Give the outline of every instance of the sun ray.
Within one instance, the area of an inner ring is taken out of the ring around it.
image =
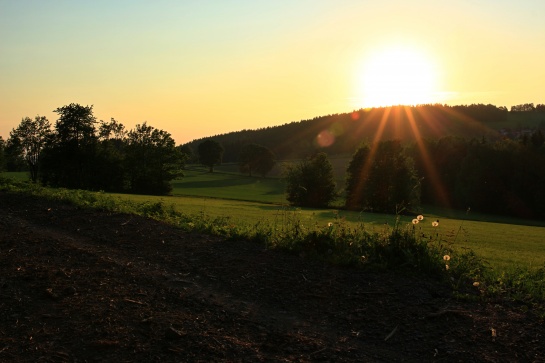
[[[404,107],[405,111],[416,142],[418,148],[424,162],[424,167],[426,170],[427,175],[429,175],[431,180],[430,180],[436,196],[441,204],[445,206],[450,207],[451,204],[440,177],[433,163],[426,147],[418,129],[415,118],[410,107]]]
[[[379,142],[381,141],[384,130],[389,119],[391,108],[386,108],[383,113],[377,130],[372,143],[371,143],[368,157],[360,171],[360,176],[357,180],[357,186],[353,189],[356,191],[363,191],[363,185],[366,180],[370,170],[373,163],[374,157],[378,148]],[[354,199],[358,200],[359,196]]]

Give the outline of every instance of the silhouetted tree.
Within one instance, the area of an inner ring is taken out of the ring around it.
[[[324,153],[319,153],[308,159],[295,164],[289,165],[286,168],[285,175],[287,183],[286,194],[287,192],[287,200],[293,205],[311,207],[326,207],[337,198],[336,187],[334,179],[333,168],[326,154]]]
[[[42,181],[47,184],[72,188],[81,188],[85,189],[92,188],[91,181],[97,166],[94,159],[96,148],[97,139],[95,126],[96,120],[93,115],[92,106],[84,106],[73,103],[59,108],[53,111],[59,114],[59,118],[56,122],[53,137],[44,151],[44,156],[42,168]]]
[[[220,143],[212,139],[208,139],[199,144],[198,148],[199,160],[201,164],[209,167],[209,170],[212,174],[214,165],[221,164],[223,154],[224,150]]]
[[[5,169],[5,142],[2,137],[1,135],[0,138],[0,172],[3,172]]]
[[[124,125],[112,118],[109,122],[100,121],[98,129],[98,142],[94,159],[94,163],[97,167],[92,176],[92,184],[94,189],[113,191],[124,191],[128,189],[124,167],[127,132]]]
[[[244,173],[248,172],[250,177],[254,171],[263,177],[275,166],[275,158],[273,153],[267,148],[261,145],[253,144],[249,144],[242,147],[239,158],[239,163],[240,171]]]
[[[118,140],[122,140],[126,137],[127,133],[125,126],[117,121],[112,117],[109,122],[99,121],[98,136],[100,140],[108,140],[113,139]]]
[[[193,151],[192,147],[188,144],[183,144],[185,145],[179,145],[176,147],[179,153],[180,153],[185,156],[184,157],[187,163],[197,162],[196,157],[196,156]]]
[[[126,150],[126,165],[125,169],[129,176],[130,191],[135,193],[156,194],[165,194],[171,191],[171,180],[180,175],[184,160],[183,156],[176,149],[174,141],[169,133],[155,128],[144,123],[128,133],[128,140]]]
[[[451,207],[457,205],[454,199],[458,174],[460,170],[462,162],[466,156],[467,152],[467,140],[461,137],[449,136],[435,140],[425,139],[418,143],[413,143],[407,150],[408,154],[414,161],[417,174],[421,179],[421,199],[423,204],[432,204],[445,207]]]
[[[347,169],[346,194],[346,205],[347,209],[367,210],[390,213],[397,213],[407,207],[414,208],[419,207],[419,183],[412,160],[406,156],[399,140],[384,141],[372,148],[366,145],[359,148],[355,153]]]
[[[33,120],[28,117],[23,118],[18,127],[12,130],[10,134],[11,142],[18,145],[20,154],[26,162],[30,172],[31,180],[35,183],[38,179],[38,175],[41,153],[50,137],[51,133],[51,129],[50,124],[46,117],[42,116],[36,116],[34,120]]]
[[[535,108],[533,103],[529,103],[525,104],[515,105],[511,107],[511,112],[530,112],[535,111]]]
[[[7,171],[14,172],[19,172],[25,170],[26,166],[26,163],[22,155],[22,147],[19,139],[13,139],[9,138],[5,143],[4,151],[5,165]]]

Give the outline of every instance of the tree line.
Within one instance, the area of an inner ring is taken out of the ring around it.
[[[93,107],[73,103],[53,110],[59,117],[53,127],[45,116],[37,116],[33,119],[25,117],[17,127],[11,131],[9,139],[1,142],[1,153],[8,170],[29,170],[32,181],[55,187],[59,187],[143,194],[165,194],[171,191],[171,181],[180,175],[185,162],[186,156],[176,145],[169,133],[143,123],[130,130],[126,130],[125,126],[112,118],[109,122],[101,121],[97,122],[93,114]]]
[[[251,143],[265,146],[273,152],[279,160],[306,158],[319,152],[324,152],[330,155],[344,154],[350,156],[362,141],[369,142],[398,139],[404,142],[412,142],[419,138],[436,139],[447,136],[457,136],[468,139],[475,137],[485,137],[492,141],[502,139],[504,135],[499,132],[499,125],[513,125],[513,128],[531,122],[545,132],[545,104],[531,104],[513,105],[510,112],[506,107],[487,104],[460,105],[452,106],[438,104],[409,107],[402,106],[362,109],[351,112],[327,115],[254,130],[244,130],[211,136],[224,147],[223,162],[237,162],[242,149],[246,145]],[[197,139],[185,144],[195,150],[204,139]],[[374,140],[378,136],[381,140]]]
[[[505,139],[494,141],[483,139],[467,139],[451,136],[433,140],[421,140],[415,143],[403,143],[399,140],[380,141],[372,144],[364,143],[354,152],[346,170],[346,180],[343,192],[337,192],[332,165],[325,153],[318,153],[298,163],[289,165],[286,171],[287,189],[287,199],[294,205],[313,207],[326,207],[340,197],[344,198],[346,209],[391,213],[401,213],[405,211],[418,211],[423,204],[462,209],[470,208],[479,212],[529,218],[545,218],[545,135],[540,129],[531,134],[518,140]]]
[[[542,130],[537,130],[530,134],[526,134],[515,140],[506,138],[494,141],[483,139],[465,139],[457,137],[447,137],[436,140],[423,140],[421,146],[413,145],[408,151],[415,163],[416,169],[422,178],[422,202],[446,207],[463,208],[470,207],[481,212],[531,218],[545,218],[545,138]]]

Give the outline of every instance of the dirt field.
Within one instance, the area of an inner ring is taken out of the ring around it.
[[[0,193],[0,362],[363,362],[545,362],[545,329],[542,320],[516,306],[490,303],[464,302],[453,299],[448,290],[434,282],[390,273],[374,273],[329,267],[299,257],[266,250],[261,246],[243,241],[227,241],[214,237],[185,233],[155,221],[133,216],[77,209],[71,206]]]

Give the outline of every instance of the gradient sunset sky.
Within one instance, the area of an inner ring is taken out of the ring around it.
[[[227,0],[223,1],[123,0],[0,0],[0,134],[5,140],[23,117],[46,116],[53,125],[57,115],[51,110],[72,103],[93,105],[96,119],[108,120],[112,117],[130,129],[142,122],[170,132],[178,144],[198,138],[244,129],[254,129],[389,103],[445,103],[449,105],[483,103],[509,107],[521,103],[545,103],[545,0],[374,1],[354,0]]]

